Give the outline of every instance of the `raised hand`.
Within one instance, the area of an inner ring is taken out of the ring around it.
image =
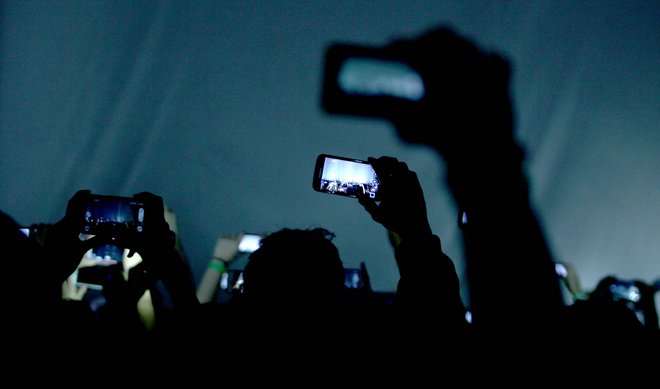
[[[366,198],[358,198],[360,203],[371,216],[373,220],[381,224],[390,231],[394,232],[404,239],[411,236],[426,236],[432,234],[428,219],[424,194],[416,173],[408,168],[407,164],[393,157],[384,156],[379,158],[368,158],[379,178],[382,200],[377,202]]]
[[[49,227],[44,239],[44,250],[53,280],[59,283],[63,282],[74,272],[81,262],[86,252],[96,247],[109,243],[113,243],[112,238],[103,236],[92,236],[87,239],[81,239],[81,222],[84,217],[85,209],[85,204],[91,192],[88,190],[80,190],[69,200],[65,215],[61,220]]]

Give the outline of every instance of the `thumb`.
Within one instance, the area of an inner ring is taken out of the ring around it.
[[[375,201],[365,198],[359,197],[358,201],[363,207],[372,217],[375,221],[377,221],[379,212],[378,211],[379,206]]]
[[[361,262],[360,265],[360,269],[361,277],[363,281],[364,288],[371,293],[372,289],[369,274],[368,274],[365,262]]]

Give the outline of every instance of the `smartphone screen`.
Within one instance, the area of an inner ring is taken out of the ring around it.
[[[222,274],[220,282],[220,288],[229,294],[238,293],[242,293],[242,287],[244,282],[243,275],[243,270],[235,269],[229,269],[228,271]]]
[[[354,57],[345,59],[338,70],[337,81],[339,88],[345,93],[349,95],[378,96],[387,96],[414,101],[419,101],[424,95],[424,85],[420,76],[407,65],[401,62],[367,57]]]
[[[349,289],[359,289],[365,286],[363,282],[361,270],[358,268],[345,268],[345,287]]]
[[[364,197],[379,201],[378,191],[380,183],[375,171],[370,163],[366,161],[358,159],[336,156],[325,154],[320,154],[317,158],[314,171],[313,184],[313,189],[320,192],[349,197]]]
[[[425,83],[422,77],[415,69],[392,52],[384,48],[364,46],[342,43],[336,43],[329,46],[325,53],[322,98],[321,106],[328,112],[376,117],[388,117],[409,108],[423,99],[426,94]]]
[[[113,234],[129,232],[142,232],[144,220],[144,205],[140,202],[132,198],[103,195],[91,195],[86,205],[82,228],[81,232],[92,235],[99,234]]]
[[[247,253],[251,253],[255,251],[259,248],[262,237],[261,235],[255,234],[245,233],[242,238],[239,244],[238,248],[239,252]]]
[[[110,266],[92,266],[88,267],[80,267],[74,272],[73,279],[77,285],[87,285],[89,289],[102,290],[104,284],[110,280],[113,275],[112,270]]]

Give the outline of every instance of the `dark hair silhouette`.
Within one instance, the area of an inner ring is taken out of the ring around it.
[[[344,290],[344,268],[337,248],[332,241],[335,235],[324,228],[302,229],[294,229],[284,228],[265,237],[261,242],[261,247],[250,255],[244,274],[244,297],[252,303],[272,303],[278,300],[278,306],[304,304],[308,307],[319,306],[337,302]]]

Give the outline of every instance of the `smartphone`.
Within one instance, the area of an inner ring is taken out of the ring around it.
[[[222,274],[220,281],[220,288],[226,292],[230,294],[237,293],[242,293],[243,283],[244,283],[243,274],[243,270],[235,269],[229,269],[228,271]]]
[[[239,252],[247,253],[251,253],[255,251],[260,247],[260,244],[262,237],[260,234],[245,233],[241,239],[238,248]]]
[[[350,114],[354,115],[387,118],[413,106],[424,98],[426,93],[424,80],[420,74],[409,64],[399,58],[397,53],[386,47],[375,47],[344,43],[333,43],[327,48],[325,54],[321,105],[328,113]]]
[[[625,301],[629,301],[634,303],[638,303],[641,298],[641,293],[638,287],[632,282],[622,281],[619,280],[608,286],[614,300],[617,301],[623,300]]]
[[[144,215],[144,204],[133,198],[116,196],[91,194],[85,205],[85,212],[83,216],[81,232],[85,234],[94,235],[100,234],[113,235],[125,233],[140,233],[143,231]]]
[[[104,266],[96,265],[98,266],[81,267],[76,270],[73,275],[73,280],[78,286],[85,285],[90,289],[99,290],[103,290],[103,285],[113,277],[113,269],[109,266]]]
[[[364,287],[364,283],[362,277],[361,269],[357,268],[345,268],[345,282],[344,284],[347,289],[359,289]]]
[[[316,160],[313,177],[312,187],[315,191],[354,198],[365,197],[376,201],[380,199],[379,194],[379,187],[380,183],[375,171],[370,163],[364,160],[330,155],[326,154],[319,154]]]

